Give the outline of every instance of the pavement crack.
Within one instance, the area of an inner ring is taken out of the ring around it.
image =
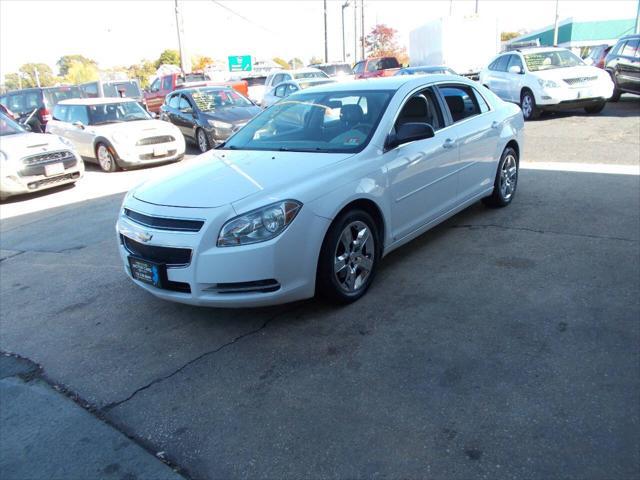
[[[6,256],[2,258],[0,258],[0,262],[13,258],[22,254],[26,253],[26,251],[15,251],[14,249],[13,253]]]
[[[485,229],[492,228],[506,230],[512,230],[536,233],[541,234],[546,234],[584,238],[599,239],[616,241],[620,241],[632,243],[639,243],[635,240],[621,237],[585,234],[572,233],[549,230],[536,229],[528,227],[516,227],[493,224],[461,224],[459,225],[453,225],[448,228],[455,229],[468,229],[472,230],[477,229]]]
[[[294,309],[290,309],[278,313],[267,319],[260,327],[244,333],[234,338],[230,341],[212,350],[203,353],[191,360],[190,360],[169,374],[159,377],[155,379],[143,386],[138,388],[127,397],[125,399],[110,403],[106,405],[101,409],[103,412],[107,412],[127,402],[133,398],[139,393],[147,389],[176,375],[188,367],[204,358],[215,354],[245,338],[256,334],[263,330],[275,319],[282,314],[286,314]]]

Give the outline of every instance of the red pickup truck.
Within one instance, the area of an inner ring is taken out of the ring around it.
[[[354,78],[359,79],[392,76],[401,68],[401,66],[395,57],[380,57],[376,58],[369,58],[355,64],[353,68]]]
[[[248,86],[246,81],[220,82],[212,82],[204,73],[192,73],[184,75],[180,73],[174,73],[158,77],[144,93],[144,97],[149,111],[155,113],[159,113],[160,109],[164,102],[166,95],[179,88],[187,86],[225,85],[230,86],[247,97],[248,95]]]

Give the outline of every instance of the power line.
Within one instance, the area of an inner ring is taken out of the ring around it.
[[[243,15],[239,13],[227,6],[216,0],[210,0],[215,4],[228,11],[234,15],[253,25],[258,27],[265,31],[275,35],[279,35],[277,33],[251,20]]]

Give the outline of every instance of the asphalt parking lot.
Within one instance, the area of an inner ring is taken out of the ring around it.
[[[234,310],[206,309],[164,302],[135,287],[124,275],[116,247],[114,223],[124,192],[157,169],[105,174],[92,167],[79,186],[9,201],[0,206],[0,350],[22,356],[4,377],[2,428],[29,448],[18,449],[14,442],[0,441],[0,466],[9,479],[48,474],[53,478],[205,478],[528,478],[629,479],[640,476],[640,98],[626,96],[596,116],[573,113],[546,116],[525,126],[524,167],[513,205],[493,211],[477,204],[385,258],[370,293],[354,304],[339,308],[313,300],[273,308]],[[88,423],[95,418],[101,434],[80,436],[67,450],[55,446],[78,433],[69,426],[77,418]],[[37,398],[54,403],[74,399],[47,416],[40,414],[47,404],[23,393],[25,385],[38,386]],[[30,452],[55,451],[47,464],[28,461]],[[33,418],[38,419],[35,433],[27,430]]]

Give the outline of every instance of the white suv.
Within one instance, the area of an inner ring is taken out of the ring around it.
[[[104,171],[113,172],[121,168],[126,168],[181,160],[185,152],[185,140],[180,130],[171,123],[153,119],[134,99],[106,98],[64,100],[58,103],[54,109],[52,119],[47,124],[47,132],[57,134],[70,140],[80,155],[89,161],[96,162]]]
[[[604,70],[587,65],[577,56],[567,49],[551,47],[547,48],[528,48],[500,54],[486,67],[480,72],[480,82],[504,100],[520,104],[525,120],[536,119],[542,111],[555,111],[568,109],[583,108],[589,113],[599,113],[604,107],[607,100],[612,96],[614,86],[609,76]]]

